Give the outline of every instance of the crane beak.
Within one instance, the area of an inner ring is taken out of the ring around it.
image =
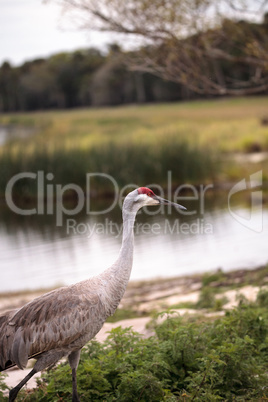
[[[187,208],[181,205],[170,201],[157,196],[152,197],[160,203],[158,204],[167,205],[171,205],[177,208],[178,209],[187,210]]]

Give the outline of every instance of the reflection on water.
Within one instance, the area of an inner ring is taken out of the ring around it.
[[[99,273],[113,263],[119,252],[121,241],[121,220],[119,207],[109,214],[92,218],[82,214],[76,218],[75,224],[68,230],[68,221],[60,228],[56,227],[52,217],[42,216],[19,217],[5,211],[0,219],[0,235],[1,273],[0,292],[28,289],[43,288],[74,283]],[[235,220],[225,208],[207,205],[205,215],[185,217],[175,212],[171,215],[163,214],[148,216],[143,213],[138,216],[135,229],[135,240],[134,263],[131,278],[133,280],[183,275],[221,268],[225,270],[256,267],[267,262],[267,238],[268,210],[263,210],[263,230],[259,233],[254,232]],[[251,219],[261,220],[261,210],[252,211]],[[239,211],[242,215],[248,212],[248,208],[244,206]]]

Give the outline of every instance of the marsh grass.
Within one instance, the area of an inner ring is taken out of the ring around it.
[[[54,175],[55,182],[60,184],[75,183],[84,188],[86,173],[101,172],[113,176],[121,186],[130,182],[150,184],[156,182],[162,185],[166,180],[168,170],[172,170],[174,184],[185,182],[198,183],[237,175],[237,163],[222,172],[219,163],[219,154],[237,151],[246,152],[257,146],[260,150],[268,150],[268,127],[261,124],[261,119],[267,115],[268,97],[232,99],[209,101],[96,109],[83,109],[67,111],[56,111],[21,114],[5,114],[0,117],[0,124],[10,126],[20,126],[34,128],[34,133],[23,139],[11,139],[0,150],[1,175],[0,182],[0,194],[4,192],[6,184],[13,175],[22,172],[36,172],[40,170]],[[34,180],[27,180],[14,190],[19,194],[33,194],[35,190]]]
[[[53,152],[39,150],[31,153],[18,153],[12,156],[12,152],[1,155],[1,170],[0,186],[2,194],[9,179],[19,172],[32,172],[43,171],[54,175],[54,182],[63,185],[75,183],[85,190],[86,185],[86,173],[101,172],[116,178],[118,185],[123,186],[129,183],[165,183],[167,179],[167,173],[170,169],[180,183],[186,181],[196,183],[212,176],[214,161],[205,149],[192,148],[185,142],[171,143],[167,142],[159,146],[149,147],[148,145],[127,143],[120,144],[109,143],[102,146],[95,145],[89,149],[58,149]],[[13,194],[18,195],[30,196],[36,193],[36,180],[26,179],[17,181],[13,189]]]

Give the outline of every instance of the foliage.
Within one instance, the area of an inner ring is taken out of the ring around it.
[[[202,287],[200,293],[199,298],[195,305],[192,306],[192,308],[201,309],[211,309],[215,311],[220,311],[223,307],[228,301],[227,296],[221,297],[215,294],[220,290],[215,287],[211,286],[215,283],[219,282],[224,279],[224,273],[220,270],[216,271],[218,272],[212,273],[205,273],[202,278]]]
[[[152,75],[128,71],[122,60],[122,52],[117,46],[111,46],[109,52],[105,55],[95,48],[91,48],[68,53],[58,53],[46,59],[39,59],[25,62],[22,66],[12,67],[8,62],[4,62],[0,68],[0,112],[71,108],[85,106],[97,106],[127,104],[135,102],[158,101],[166,101],[179,100],[181,96],[178,85],[173,85]]]
[[[108,317],[107,321],[105,322],[117,322],[126,319],[138,318],[139,317],[145,316],[145,313],[140,312],[134,307],[136,306],[131,306],[133,307],[132,309],[118,308],[112,316]]]
[[[203,96],[228,95],[251,95],[255,93],[265,94],[268,86],[267,71],[267,52],[268,48],[267,31],[267,14],[263,16],[263,21],[251,22],[258,15],[264,14],[264,10],[256,1],[255,12],[251,13],[249,9],[254,2],[247,0],[233,0],[230,5],[228,0],[214,1],[201,0],[195,2],[172,0],[160,1],[136,0],[134,5],[124,0],[101,0],[97,2],[90,0],[57,0],[69,10],[82,7],[84,14],[82,18],[84,25],[88,18],[90,30],[98,18],[101,29],[128,34],[138,34],[145,39],[146,46],[142,45],[134,51],[122,51],[118,45],[111,45],[106,55],[94,47],[69,53],[59,53],[48,58],[28,61],[17,67],[13,67],[5,61],[0,68],[0,112],[71,108],[82,106],[97,106],[194,99]],[[250,150],[259,146],[250,140],[245,142],[245,149]],[[256,10],[259,5],[261,10]],[[231,21],[230,15],[234,16]]]
[[[258,294],[257,297],[256,302],[260,307],[267,308],[268,306],[268,293],[267,289],[261,289]]]
[[[0,402],[5,401],[4,395],[3,392],[8,389],[7,385],[5,383],[5,374],[1,373],[0,374]]]
[[[214,282],[217,282],[223,279],[224,278],[224,274],[223,271],[219,270],[217,272],[211,273],[205,273],[202,277],[202,284],[204,287],[209,285]]]
[[[215,293],[214,289],[213,289],[209,287],[203,287],[200,293],[199,298],[196,304],[196,308],[202,308],[206,309],[213,308],[216,306],[216,302]]]
[[[76,17],[80,16],[83,28],[112,32],[126,36],[134,35],[135,39],[139,38],[144,46],[131,54],[124,55],[130,66],[138,71],[147,71],[179,84],[184,92],[192,91],[199,94],[212,95],[243,95],[255,93],[262,93],[267,90],[268,84],[267,67],[268,63],[267,54],[268,47],[267,32],[267,1],[235,0],[200,0],[196,1],[178,0],[135,0],[135,4],[124,0],[78,0],[74,1],[66,0],[58,0],[67,12],[74,12]],[[256,23],[256,16],[263,17],[262,22]]]
[[[78,388],[82,401],[145,401],[185,401],[189,400],[206,401],[224,400],[229,401],[266,400],[268,393],[267,383],[268,331],[268,314],[266,308],[259,307],[258,303],[241,303],[238,308],[228,312],[225,316],[214,321],[197,318],[185,319],[172,312],[162,313],[161,323],[157,323],[159,319],[155,319],[155,336],[145,339],[130,328],[123,329],[119,327],[111,331],[106,341],[102,344],[93,340],[83,349],[78,372]],[[71,401],[71,371],[67,363],[63,363],[42,376],[38,388],[27,393],[27,401]],[[26,393],[22,391],[18,400],[24,400]]]

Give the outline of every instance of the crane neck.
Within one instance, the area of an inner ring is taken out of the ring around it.
[[[123,210],[122,214],[123,220],[123,231],[122,246],[124,242],[130,238],[133,238],[133,230],[135,222],[136,214],[138,212],[134,211],[131,212]]]
[[[124,267],[124,269],[129,278],[132,266],[133,260],[134,239],[134,235],[133,231],[135,220],[136,214],[136,210],[135,212],[123,211],[123,232],[122,243],[117,262],[119,262],[118,267]]]
[[[130,211],[124,204],[123,209],[123,236],[121,248],[117,259],[114,264],[100,275],[103,284],[101,298],[103,299],[107,309],[107,316],[113,314],[123,296],[130,277],[133,261],[134,236],[133,231],[134,224],[137,211]]]

